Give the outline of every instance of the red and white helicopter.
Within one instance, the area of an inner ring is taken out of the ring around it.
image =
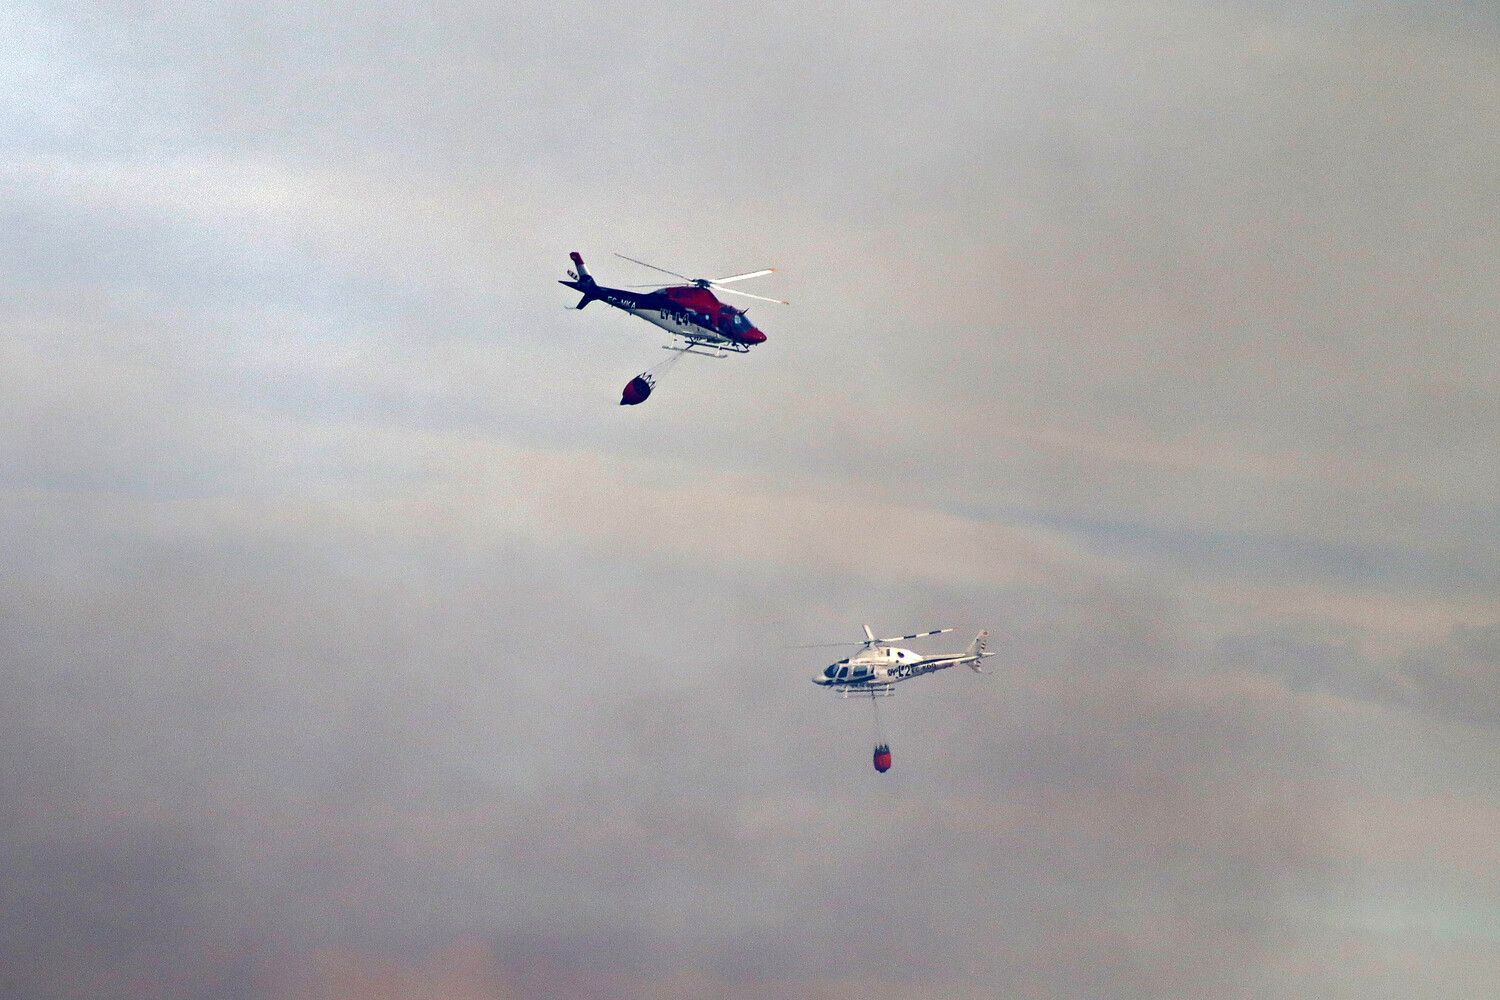
[[[965,650],[925,656],[890,644],[955,631],[947,628],[895,637],[877,639],[868,625],[863,625],[865,636],[860,652],[830,665],[812,679],[813,683],[837,693],[843,697],[862,696],[873,699],[895,695],[895,684],[955,666],[966,665],[976,673],[985,673],[981,664],[984,659],[995,654],[987,650],[988,631],[980,631]],[[878,709],[876,715],[877,742],[874,749],[873,762],[875,769],[883,774],[893,763],[890,747],[880,732]]]
[[[582,293],[577,310],[597,300],[641,318],[668,332],[675,340],[663,347],[683,354],[692,353],[715,357],[727,357],[727,352],[747,353],[751,347],[765,342],[767,338],[741,311],[722,302],[715,296],[714,291],[781,304],[785,301],[723,287],[731,283],[775,273],[769,268],[714,279],[692,278],[619,254],[615,256],[688,282],[684,284],[655,288],[648,293],[599,285],[587,270],[579,253],[570,253],[574,266],[568,273],[571,280],[559,282]],[[635,405],[646,400],[655,384],[650,370],[630,381],[622,396],[621,405]]]

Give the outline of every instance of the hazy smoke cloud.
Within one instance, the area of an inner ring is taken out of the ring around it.
[[[919,14],[812,6],[761,20],[687,9],[389,12],[141,9],[107,4],[87,14],[31,7],[5,13],[3,264],[0,490],[0,994],[17,997],[511,998],[1473,997],[1496,980],[1496,786],[1496,398],[1496,28],[1481,9],[1169,5],[1111,11],[1061,4]],[[610,283],[650,281],[608,249],[710,274],[775,263],[767,290],[797,305],[753,310],[770,341],[745,359],[680,366],[639,411],[616,407],[620,385],[662,353],[624,316],[571,307],[554,282],[574,248]],[[828,699],[807,680],[827,660],[786,646],[852,636],[874,627],[993,629],[993,677],[953,671],[911,685],[882,709]],[[875,738],[895,748],[889,775],[869,767]]]

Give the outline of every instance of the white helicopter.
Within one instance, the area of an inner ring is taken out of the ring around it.
[[[926,656],[889,644],[955,631],[946,628],[888,638],[877,639],[869,626],[864,624],[865,639],[859,643],[863,648],[859,653],[829,665],[822,673],[812,678],[814,684],[833,691],[845,698],[860,696],[870,698],[875,720],[876,742],[873,754],[873,765],[876,772],[884,773],[892,767],[893,759],[890,744],[885,740],[880,723],[877,699],[894,695],[897,683],[959,665],[967,665],[977,673],[984,673],[981,660],[994,654],[987,650],[988,631],[980,631],[966,649],[957,652]]]
[[[813,683],[832,690],[846,698],[854,695],[874,697],[893,696],[897,683],[959,665],[967,665],[977,673],[985,673],[981,665],[983,659],[996,654],[987,650],[988,631],[980,631],[964,651],[925,656],[889,644],[955,631],[950,627],[878,640],[868,625],[864,625],[865,638],[860,652],[830,665],[812,679]]]

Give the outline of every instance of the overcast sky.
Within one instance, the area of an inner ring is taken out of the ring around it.
[[[1475,998],[1500,983],[1500,238],[1500,18],[1493,3],[808,4],[434,7],[95,4],[0,7],[0,829],[0,996],[318,1000],[1189,998]],[[607,285],[653,280],[613,250],[696,275],[778,267],[749,290],[793,301],[749,310],[769,340],[744,358],[684,360],[641,407],[617,405],[625,381],[666,357],[652,328],[558,287],[573,249]],[[944,626],[993,630],[991,677],[953,670],[906,686],[881,711],[896,766],[871,770],[872,713],[807,683],[838,652],[785,647],[858,635],[864,621],[885,634]]]

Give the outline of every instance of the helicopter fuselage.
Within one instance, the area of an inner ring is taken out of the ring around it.
[[[590,301],[598,300],[642,319],[691,344],[702,344],[721,349],[744,353],[752,346],[765,342],[767,336],[748,321],[744,312],[720,302],[709,290],[693,285],[667,287],[644,293],[602,286],[586,280],[560,282],[585,294],[581,307]]]
[[[820,674],[812,678],[812,683],[843,693],[889,693],[895,684],[954,666],[967,665],[976,670],[984,658],[994,655],[985,648],[986,633],[981,633],[967,651],[926,657],[907,649],[889,646],[872,647],[857,655],[830,665]]]

